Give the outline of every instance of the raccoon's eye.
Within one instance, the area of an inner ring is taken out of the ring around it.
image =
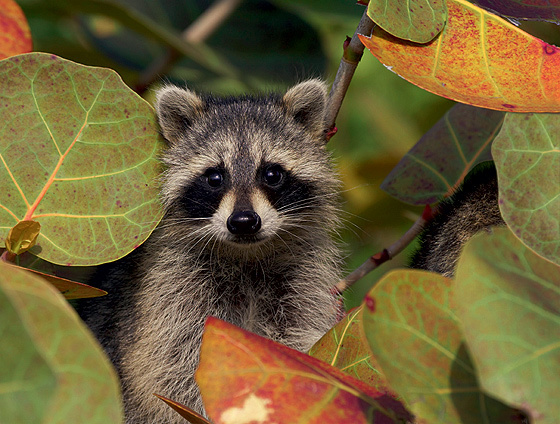
[[[222,174],[219,170],[212,168],[206,171],[204,175],[207,182],[210,187],[216,188],[220,186],[223,182],[223,176]]]
[[[275,164],[276,165],[271,165],[267,167],[264,171],[264,180],[268,186],[277,186],[283,181],[285,172],[281,165]]]

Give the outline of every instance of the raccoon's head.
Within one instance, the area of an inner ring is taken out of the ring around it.
[[[336,206],[338,182],[331,167],[326,145],[324,116],[326,105],[326,86],[321,81],[311,80],[294,86],[282,96],[224,98],[202,97],[189,90],[168,86],[159,91],[157,98],[157,111],[162,132],[170,145],[163,159],[168,168],[164,175],[162,198],[170,220],[167,224],[201,242],[199,245],[214,248],[217,244],[246,250],[267,243],[289,246],[288,242],[309,243],[308,238],[320,232],[328,233],[336,221]]]

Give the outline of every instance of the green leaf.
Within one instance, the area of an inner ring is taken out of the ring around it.
[[[29,251],[48,261],[68,265],[92,265],[115,260],[127,254],[144,241],[154,229],[162,215],[157,196],[157,179],[161,168],[157,159],[162,144],[159,138],[153,108],[124,85],[117,74],[107,69],[87,67],[48,54],[32,53],[0,60],[0,210],[0,240],[4,239],[11,227],[23,220],[33,220],[42,224],[37,244]]]
[[[325,362],[349,374],[379,391],[397,397],[391,391],[385,378],[379,370],[380,368],[370,351],[367,342],[364,338],[361,330],[363,315],[363,307],[361,306],[351,311],[334,327],[321,338],[309,351],[309,355]]]
[[[418,419],[423,419],[431,424],[444,423],[481,424],[522,422],[517,420],[518,412],[485,395],[478,385],[476,371],[469,356],[452,299],[453,281],[440,275],[423,271],[398,270],[389,273],[375,285],[365,299],[363,325],[371,349],[390,385],[401,396]]]
[[[401,160],[382,183],[381,188],[394,197],[404,202],[419,205],[431,204],[452,193],[476,164],[490,160],[490,145],[500,130],[504,116],[503,112],[484,109],[462,104],[456,104],[433,126]]]
[[[444,0],[410,0],[403,2],[400,0],[370,0],[368,6],[368,16],[383,29],[396,37],[418,43],[427,43],[435,38],[443,28],[447,19],[447,8]]]
[[[560,265],[560,114],[507,114],[502,130],[493,144],[492,151],[498,173],[500,208],[503,217],[508,226],[523,243],[538,254]]]
[[[458,312],[473,359],[480,374],[480,381],[483,388],[504,401],[522,407],[530,413],[535,423],[556,424],[560,415],[560,405],[557,400],[560,371],[560,267],[541,258],[521,244],[508,228],[497,228],[491,234],[481,233],[468,242],[459,263],[456,276],[457,284],[455,297],[459,306]]]
[[[40,423],[44,424],[59,423],[122,423],[122,409],[120,401],[120,385],[111,365],[99,346],[75,312],[56,289],[46,282],[28,273],[0,263],[0,359],[0,416],[3,422],[13,424]]]
[[[0,414],[3,422],[9,422],[14,424],[33,423],[40,423],[53,397],[57,382],[55,373],[49,366],[47,359],[43,357],[41,350],[35,344],[33,338],[19,314],[18,310],[4,291],[5,280],[12,273],[6,273],[8,265],[0,265],[0,329],[0,355],[1,359],[0,364]]]

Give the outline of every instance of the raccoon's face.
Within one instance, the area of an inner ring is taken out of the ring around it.
[[[332,223],[338,183],[330,166],[328,154],[325,150],[324,115],[326,100],[326,88],[322,82],[308,81],[292,88],[282,97],[221,99],[201,98],[192,92],[168,86],[158,94],[158,115],[163,132],[170,145],[164,159],[167,166],[162,192],[164,204],[171,216],[197,239],[206,241],[205,245],[211,248],[218,243],[245,249],[271,242],[286,244],[287,239],[305,241],[305,233]]]

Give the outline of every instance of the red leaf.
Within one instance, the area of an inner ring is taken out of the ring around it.
[[[32,43],[30,30],[25,17],[20,7],[12,0],[0,0],[0,60],[18,54],[30,52],[32,49]]]
[[[201,349],[200,364],[196,376],[208,414],[216,424],[232,422],[234,418],[243,420],[235,422],[290,423],[300,421],[321,423],[354,424],[374,422],[379,423],[396,423],[409,421],[413,418],[400,402],[351,377],[339,370],[321,361],[264,338],[243,330],[210,316],[207,321]]]

